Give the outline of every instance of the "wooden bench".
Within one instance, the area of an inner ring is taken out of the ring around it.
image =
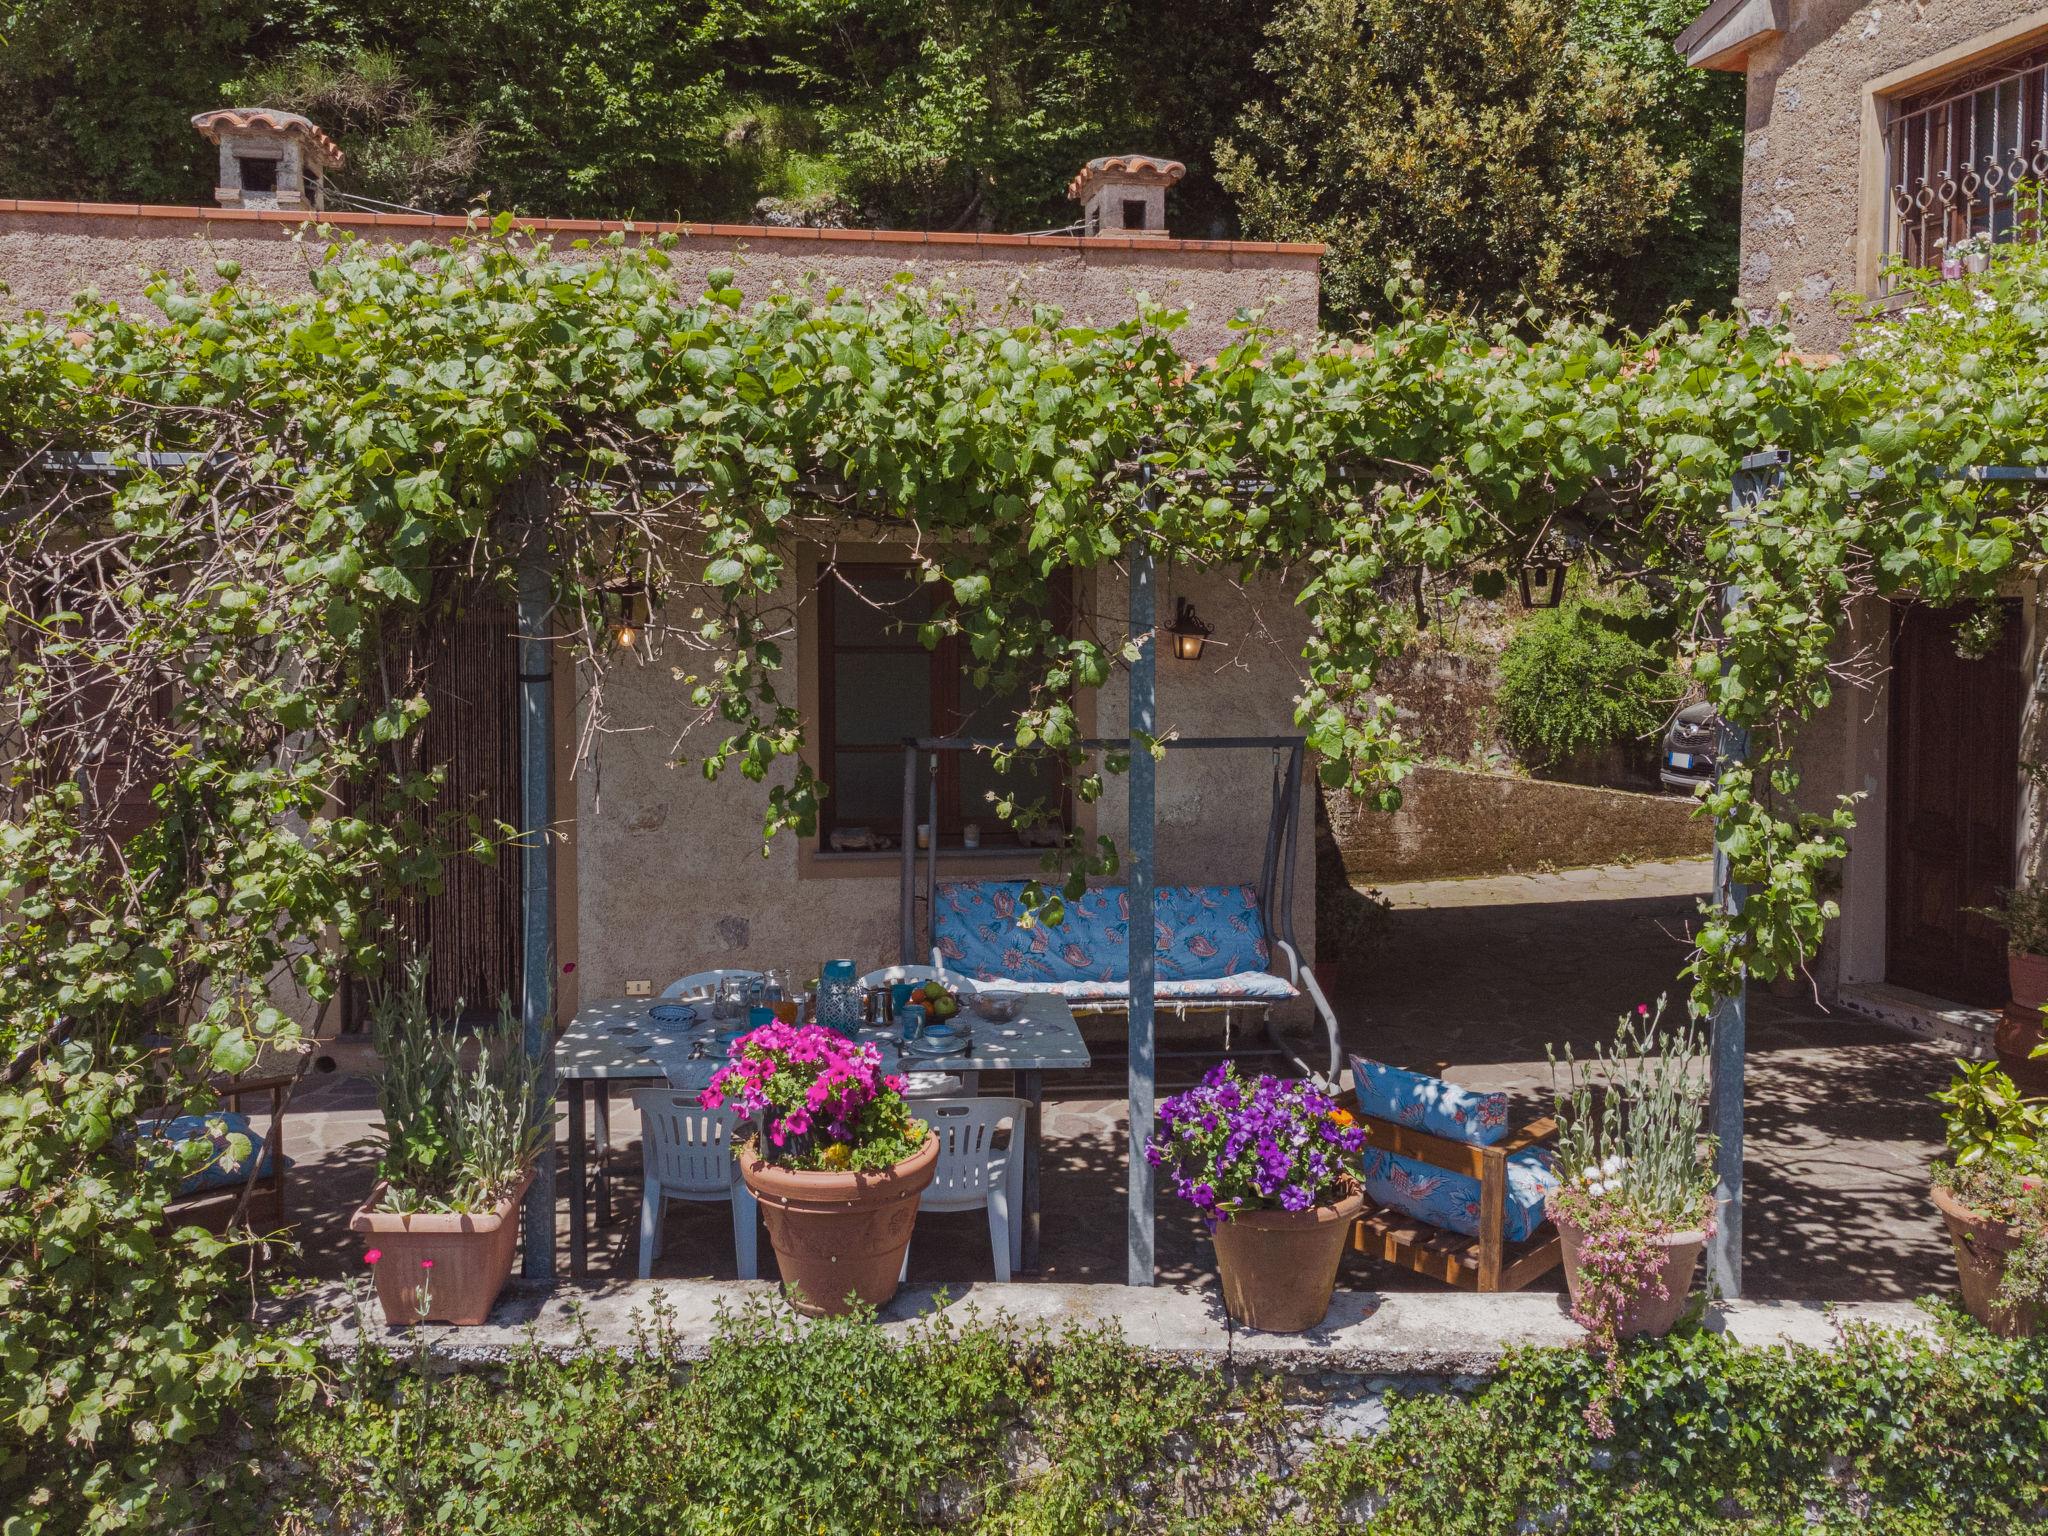
[[[1554,1225],[1545,1220],[1527,1240],[1511,1243],[1503,1240],[1510,1155],[1548,1142],[1556,1134],[1555,1120],[1540,1118],[1491,1146],[1478,1146],[1425,1132],[1377,1116],[1360,1115],[1369,1132],[1368,1146],[1476,1179],[1480,1187],[1479,1236],[1469,1236],[1424,1222],[1390,1205],[1374,1205],[1354,1222],[1349,1242],[1353,1250],[1469,1291],[1485,1293],[1519,1290],[1561,1262],[1561,1245]]]

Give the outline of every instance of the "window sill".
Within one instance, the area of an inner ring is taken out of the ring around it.
[[[902,860],[902,849],[835,851],[807,848],[800,859],[801,878],[898,878]],[[938,863],[948,877],[990,875],[1016,877],[1021,865],[1035,870],[1047,849],[1010,846],[973,849],[941,847],[938,851]],[[920,873],[931,852],[926,849],[914,849],[914,853]]]

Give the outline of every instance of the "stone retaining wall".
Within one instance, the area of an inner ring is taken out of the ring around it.
[[[1711,828],[1691,799],[1680,795],[1645,794],[1459,769],[1424,767],[1403,783],[1403,808],[1391,814],[1378,812],[1340,793],[1324,797],[1331,833],[1348,875],[1356,882],[1393,882],[1524,873],[1545,869],[1704,856],[1711,851]]]

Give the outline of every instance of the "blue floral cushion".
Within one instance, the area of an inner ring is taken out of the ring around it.
[[[1068,903],[1060,926],[1021,926],[1023,881],[956,881],[938,885],[933,943],[947,968],[960,970],[978,982],[1123,984],[1128,981],[1129,899],[1124,887],[1090,888],[1078,901]],[[1271,956],[1255,888],[1246,886],[1163,886],[1155,889],[1155,973],[1160,983],[1241,981],[1247,990],[1268,985],[1249,978],[1265,971]],[[1202,989],[1198,995],[1224,995],[1219,987]],[[1285,991],[1279,995],[1295,995],[1286,982],[1273,978]]]
[[[1361,1161],[1361,1180],[1369,1199],[1437,1227],[1471,1237],[1479,1235],[1479,1179],[1368,1146]],[[1503,1238],[1517,1243],[1533,1235],[1545,1219],[1546,1196],[1560,1185],[1550,1150],[1533,1147],[1507,1156],[1508,1181],[1503,1218]]]
[[[1471,1145],[1491,1145],[1507,1134],[1509,1102],[1505,1093],[1480,1093],[1458,1087],[1438,1078],[1401,1069],[1354,1055],[1351,1059],[1358,1106],[1362,1113]]]
[[[257,1179],[268,1179],[275,1166],[271,1149],[252,1130],[249,1118],[241,1112],[229,1112],[210,1115],[185,1115],[149,1124],[145,1134],[171,1141],[210,1140],[215,1153],[207,1165],[181,1181],[179,1195],[190,1195],[241,1184],[248,1176],[248,1162],[232,1160],[230,1138],[238,1135],[247,1138],[247,1149],[258,1156]],[[293,1162],[286,1157],[284,1164],[288,1170]]]
[[[1213,1000],[1281,1001],[1299,996],[1299,991],[1282,977],[1259,970],[1211,980],[1155,980],[1155,997],[1158,1001]],[[1046,982],[1001,978],[1000,986],[1023,993],[1052,993],[1072,1003],[1107,1002],[1128,1002],[1129,982],[1075,981]]]

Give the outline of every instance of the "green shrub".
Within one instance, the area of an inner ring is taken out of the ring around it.
[[[627,1354],[593,1353],[558,1360],[531,1349],[500,1370],[442,1375],[371,1351],[334,1384],[328,1401],[278,1410],[235,1455],[269,1480],[269,1495],[245,1501],[243,1530],[295,1535],[330,1530],[580,1536],[647,1531],[867,1536],[941,1528],[1000,1536],[1090,1536],[1108,1530],[1202,1536],[1266,1529],[1288,1536],[1496,1536],[1521,1529],[1683,1536],[1769,1532],[1906,1536],[2027,1529],[2048,1502],[2048,1342],[1999,1340],[1959,1318],[1928,1338],[1848,1328],[1837,1350],[1750,1348],[1704,1332],[1629,1348],[1609,1403],[1614,1433],[1600,1438],[1586,1410],[1610,1385],[1601,1361],[1580,1350],[1528,1350],[1511,1356],[1496,1379],[1469,1395],[1434,1390],[1393,1401],[1385,1431],[1367,1440],[1329,1438],[1316,1407],[1286,1404],[1272,1375],[1197,1369],[1143,1354],[1110,1329],[1074,1329],[1056,1336],[1006,1323],[928,1318],[898,1337],[859,1318],[805,1324],[757,1302],[725,1317],[705,1359],[692,1363],[658,1314]]]
[[[1637,623],[1619,612],[1592,604],[1572,601],[1555,610],[1540,610],[1522,625],[1501,656],[1498,699],[1504,736],[1525,760],[1536,766],[1556,764],[1615,744],[1645,738],[1658,731],[1680,690],[1671,676],[1666,656],[1636,634]]]

